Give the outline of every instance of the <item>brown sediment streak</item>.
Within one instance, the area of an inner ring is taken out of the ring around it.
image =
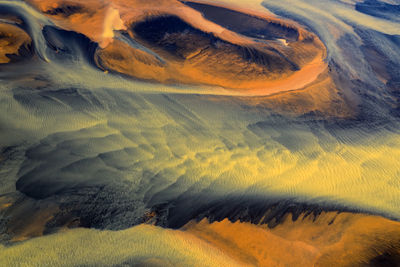
[[[0,199],[0,211],[4,210],[11,206],[13,204],[11,198],[9,198],[5,196],[1,196]]]
[[[54,216],[59,210],[58,206],[53,203],[47,203],[43,205],[35,205],[31,200],[18,200],[18,195],[4,195],[0,197],[0,211],[3,218],[8,218],[2,223],[7,226],[0,234],[0,238],[3,242],[5,240],[13,242],[23,241],[34,237],[43,236],[47,228],[46,224],[54,218]]]
[[[233,258],[243,262],[258,266],[355,266],[372,264],[381,262],[385,263],[396,262],[400,259],[400,223],[377,216],[349,213],[324,212],[316,218],[312,215],[303,215],[294,222],[289,214],[284,221],[271,229],[264,225],[237,222],[233,223],[226,219],[220,222],[210,223],[205,219],[198,223],[193,221],[184,226],[183,230],[203,239],[220,249]]]
[[[287,91],[290,91],[303,88],[317,79],[320,74],[324,72],[327,68],[327,64],[323,60],[324,58],[323,53],[319,53],[313,60],[298,71],[294,72],[293,74],[286,78],[281,79],[269,82],[260,82],[251,89],[241,91],[243,94],[255,96],[264,95],[269,95]]]
[[[20,47],[31,43],[31,40],[28,34],[16,26],[10,24],[4,23],[0,23],[0,63],[9,63],[10,59],[7,55],[18,55]]]
[[[327,69],[318,76],[319,77],[303,88],[297,90],[293,90],[265,96],[243,97],[242,99],[245,103],[261,107],[269,108],[280,112],[287,113],[303,114],[313,112],[317,112],[322,115],[327,116],[341,117],[344,118],[353,116],[356,112],[356,105],[350,101],[343,98],[334,82],[332,77]]]
[[[29,217],[29,220],[14,220],[10,222],[10,226],[7,230],[9,235],[12,236],[11,242],[21,241],[29,239],[35,237],[43,235],[46,229],[46,225],[53,217],[55,212],[58,211],[58,207],[55,205],[49,205],[49,206],[38,211],[33,214],[29,210],[25,210],[26,214],[33,215],[31,216],[26,216]]]
[[[232,16],[244,16],[258,25],[273,24],[282,28],[281,37],[266,40],[245,35],[215,21],[207,19],[207,15],[184,3],[174,0],[145,1],[141,0],[128,1],[124,0],[117,0],[106,2],[96,1],[30,0],[31,4],[56,22],[58,26],[84,34],[100,45],[96,60],[102,69],[127,75],[135,78],[168,84],[182,83],[187,84],[217,86],[214,90],[217,94],[221,91],[231,90],[232,94],[238,95],[259,96],[269,95],[303,88],[317,79],[328,67],[324,61],[326,54],[326,48],[316,35],[307,31],[295,22],[278,18],[266,12],[259,12],[228,5],[217,5],[206,2],[187,2],[207,4],[211,8],[222,9],[216,12],[231,12]],[[174,23],[186,24],[185,30],[173,32],[168,29],[159,33],[158,39],[142,33],[152,31],[143,27],[161,28],[154,24],[156,20],[163,17],[169,19],[178,18],[179,22],[171,21],[170,28],[174,28]],[[148,49],[146,50],[138,49],[114,38],[112,30],[122,30],[128,33],[130,37]],[[287,31],[293,32],[297,37],[288,41],[284,38]],[[149,50],[159,55],[165,61],[163,65]],[[167,46],[176,48],[167,50]],[[138,28],[144,28],[141,33]]]

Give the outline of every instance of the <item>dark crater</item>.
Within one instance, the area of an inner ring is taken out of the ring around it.
[[[297,30],[293,28],[284,26],[278,23],[271,22],[263,19],[236,11],[221,7],[187,1],[181,1],[185,4],[201,12],[205,18],[230,30],[250,37],[268,40],[273,40],[278,38],[282,38],[290,41],[294,41],[298,40],[299,34]]]
[[[275,50],[270,48],[266,48],[262,50],[253,47],[241,46],[222,40],[212,34],[201,31],[195,28],[176,16],[164,15],[166,16],[153,17],[135,24],[132,28],[133,32],[140,38],[149,44],[167,52],[171,55],[179,59],[189,59],[197,55],[202,55],[206,54],[208,58],[219,57],[219,64],[223,64],[221,58],[231,58],[236,55],[244,61],[261,65],[270,71],[280,71],[285,69],[298,70],[298,66]],[[210,64],[217,63],[210,60]]]
[[[137,23],[133,27],[134,32],[140,37],[150,43],[158,46],[179,57],[184,58],[189,54],[194,52],[200,48],[206,48],[219,40],[219,39],[211,35],[196,29],[179,18],[175,16],[161,16],[159,17],[150,18],[142,22]]]

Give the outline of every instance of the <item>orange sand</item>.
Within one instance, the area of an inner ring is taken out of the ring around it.
[[[7,56],[7,54],[17,54],[20,47],[24,45],[28,45],[31,41],[30,37],[24,31],[17,27],[13,25],[4,23],[0,23],[0,63],[7,63],[11,60]]]
[[[287,216],[284,222],[273,229],[269,229],[266,225],[256,225],[238,222],[232,223],[226,219],[220,222],[210,223],[205,219],[198,223],[191,222],[182,229],[209,242],[235,259],[244,263],[256,266],[358,266],[365,264],[385,253],[391,254],[394,258],[400,259],[400,223],[388,220],[381,217],[360,214],[328,212],[330,213],[322,213],[314,222],[314,215],[302,216],[293,223],[291,216]]]

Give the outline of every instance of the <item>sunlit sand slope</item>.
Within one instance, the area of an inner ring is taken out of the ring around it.
[[[117,265],[142,266],[335,266],[396,266],[400,259],[400,224],[377,216],[357,215],[346,213],[322,213],[317,219],[311,214],[302,214],[297,221],[293,222],[290,215],[280,224],[271,229],[263,225],[255,225],[248,223],[232,223],[226,220],[209,224],[207,220],[189,223],[181,230],[170,230],[148,225],[142,225],[121,231],[104,231],[85,229],[76,229],[36,238],[9,246],[0,245],[0,265],[5,266],[82,266],[113,266]]]
[[[232,223],[226,220],[209,224],[206,219],[198,223],[192,222],[184,227],[185,231],[203,239],[217,247],[236,260],[255,266],[396,266],[400,261],[400,223],[387,220],[376,216],[356,215],[348,213],[322,213],[317,219],[311,214],[302,214],[294,223],[289,215],[282,223],[271,229],[264,226],[238,222]]]
[[[241,264],[206,242],[190,234],[184,232],[164,229],[147,225],[143,225],[122,231],[102,231],[87,229],[78,229],[34,239],[9,247],[0,245],[0,265],[5,266],[94,266],[155,266],[159,267],[186,266],[242,266]]]

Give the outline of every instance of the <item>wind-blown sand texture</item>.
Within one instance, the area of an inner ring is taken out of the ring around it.
[[[219,0],[197,1],[155,0],[28,0],[0,0],[0,266],[398,266],[400,262],[400,6],[396,0],[306,0]]]

